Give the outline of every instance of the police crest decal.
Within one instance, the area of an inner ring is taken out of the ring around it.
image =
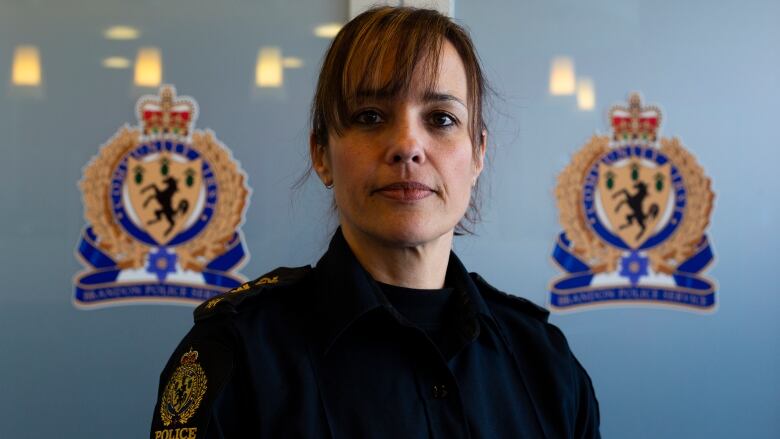
[[[216,139],[213,132],[192,129],[199,109],[193,98],[177,96],[173,86],[162,86],[158,96],[143,96],[136,105],[139,127],[124,126],[106,143],[84,169],[79,185],[83,196],[86,223],[76,254],[86,268],[74,278],[75,289],[74,302],[77,307],[92,307],[137,302],[172,302],[197,304],[243,283],[245,279],[236,272],[248,259],[239,228],[243,221],[250,191],[245,175],[229,150]]]
[[[593,136],[558,177],[556,196],[563,232],[559,235],[553,254],[554,261],[565,273],[551,283],[550,308],[556,312],[609,304],[628,305],[649,304],[707,311],[715,309],[715,282],[702,274],[714,258],[705,230],[709,223],[714,198],[709,179],[693,157],[676,138],[658,138],[662,112],[655,106],[642,107],[639,93],[630,95],[628,107],[614,106],[609,113],[613,136]]]

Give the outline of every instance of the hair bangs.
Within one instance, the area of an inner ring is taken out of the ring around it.
[[[350,125],[350,114],[354,106],[365,100],[379,98],[388,99],[406,95],[416,80],[415,87],[422,87],[424,91],[433,91],[436,85],[439,57],[445,34],[444,24],[439,17],[389,8],[383,13],[377,13],[351,29],[344,29],[337,39],[344,38],[350,40],[350,44],[334,57],[333,62],[340,62],[340,78],[332,78],[339,86],[329,91],[335,94],[329,101],[335,108],[325,109],[323,122],[339,135]],[[333,46],[341,45],[339,41],[334,41]]]
[[[420,86],[425,90],[432,90],[435,86],[436,77],[435,73],[438,69],[438,61],[441,44],[440,36],[437,41],[429,41],[424,44],[409,44],[411,41],[397,40],[391,40],[375,46],[372,51],[363,53],[347,62],[343,77],[342,89],[344,94],[342,98],[348,102],[358,101],[362,98],[369,97],[391,98],[404,95],[409,92],[413,82],[422,80],[427,83],[414,85]]]

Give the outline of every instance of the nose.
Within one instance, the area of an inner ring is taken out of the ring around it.
[[[421,127],[412,119],[408,117],[404,117],[391,127],[391,134],[389,137],[389,144],[386,153],[386,161],[391,164],[421,164],[425,162],[424,138],[425,134],[423,127]]]

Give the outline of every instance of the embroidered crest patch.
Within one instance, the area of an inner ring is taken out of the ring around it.
[[[207,378],[202,368],[198,362],[198,352],[191,349],[182,356],[179,365],[170,378],[163,392],[160,407],[160,416],[163,423],[166,427],[173,423],[186,424],[199,407],[207,388]]]
[[[616,304],[656,304],[710,310],[715,308],[715,283],[700,274],[714,258],[705,230],[709,223],[714,198],[709,179],[693,157],[676,138],[657,138],[662,114],[657,107],[642,107],[639,94],[631,94],[628,107],[616,106],[610,110],[612,136],[595,136],[579,151],[558,178],[556,195],[563,232],[559,236],[552,258],[566,274],[552,282],[550,304],[553,310],[568,310],[587,305]]]
[[[244,282],[244,278],[233,271],[248,259],[242,243],[239,226],[243,221],[249,195],[244,173],[227,148],[218,141],[212,132],[193,129],[198,110],[196,102],[188,97],[177,97],[173,86],[163,86],[158,96],[144,96],[137,103],[138,127],[123,126],[100,150],[97,156],[85,167],[80,185],[83,194],[85,217],[88,223],[76,253],[87,269],[76,276],[74,304],[81,307],[143,301],[148,302],[175,301],[197,304]]]

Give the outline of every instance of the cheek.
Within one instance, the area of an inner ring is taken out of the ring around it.
[[[460,189],[466,188],[470,190],[474,178],[476,174],[475,170],[476,165],[470,150],[467,152],[461,152],[455,155],[451,156],[447,165],[447,177],[451,184]]]
[[[355,155],[341,154],[334,157],[332,163],[333,177],[336,184],[357,188],[365,184],[368,176],[372,174],[369,164],[359,156]]]
[[[458,166],[452,166],[447,169],[444,176],[447,196],[447,203],[451,205],[451,208],[458,211],[463,210],[465,211],[468,206],[471,197],[473,173],[471,161],[465,161],[462,163],[458,163]]]
[[[375,163],[364,154],[353,154],[354,148],[348,148],[342,147],[333,151],[331,158],[331,166],[334,185],[333,190],[337,207],[341,210],[349,210],[358,209],[364,204],[366,195],[370,190],[375,173]]]

